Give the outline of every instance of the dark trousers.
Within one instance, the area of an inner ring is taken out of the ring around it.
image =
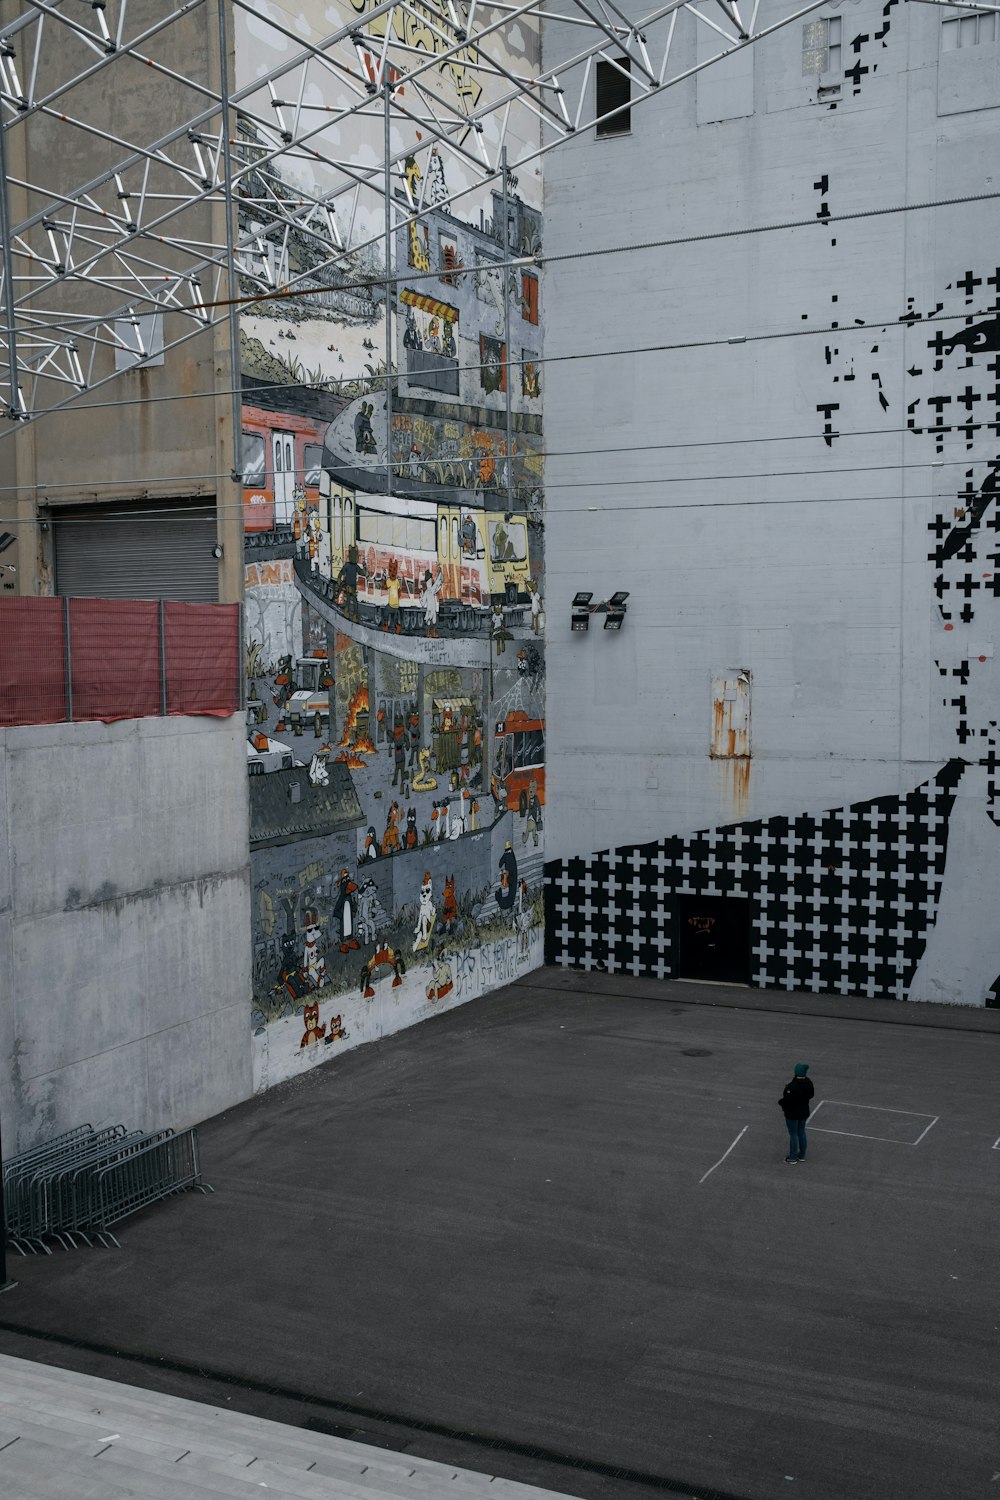
[[[806,1129],[806,1119],[796,1120],[785,1118],[789,1136],[789,1156],[800,1160],[805,1158],[807,1146]]]

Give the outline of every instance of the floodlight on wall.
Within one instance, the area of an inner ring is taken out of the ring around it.
[[[571,629],[575,632],[584,632],[589,629],[590,603],[593,597],[592,591],[579,591],[573,596],[572,604]]]
[[[606,614],[604,625],[604,630],[620,630],[623,626],[627,607],[626,601],[629,596],[629,591],[616,591],[607,602],[605,606]]]

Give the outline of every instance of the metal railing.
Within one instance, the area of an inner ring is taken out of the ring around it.
[[[3,1184],[7,1223],[7,1243],[21,1253],[51,1253],[48,1241],[54,1241],[67,1249],[94,1242],[119,1244],[110,1227],[148,1205],[189,1188],[213,1191],[202,1179],[196,1129],[192,1127],[179,1133],[169,1129],[152,1132],[128,1131],[120,1124],[97,1128],[88,1123],[3,1162]]]

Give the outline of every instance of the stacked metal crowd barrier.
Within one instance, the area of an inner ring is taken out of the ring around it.
[[[110,1227],[147,1205],[190,1188],[213,1191],[202,1179],[196,1129],[130,1132],[121,1124],[96,1128],[88,1123],[3,1162],[3,1181],[8,1243],[23,1255],[40,1251],[51,1254],[47,1241],[54,1241],[66,1248],[76,1248],[78,1241],[91,1247],[95,1241],[119,1245]]]

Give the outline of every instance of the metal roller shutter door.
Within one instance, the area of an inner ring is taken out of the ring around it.
[[[129,507],[93,506],[61,511],[53,518],[57,594],[73,597],[163,599],[218,603],[218,562],[211,552],[217,541],[215,507],[174,503],[158,507],[145,502]]]

